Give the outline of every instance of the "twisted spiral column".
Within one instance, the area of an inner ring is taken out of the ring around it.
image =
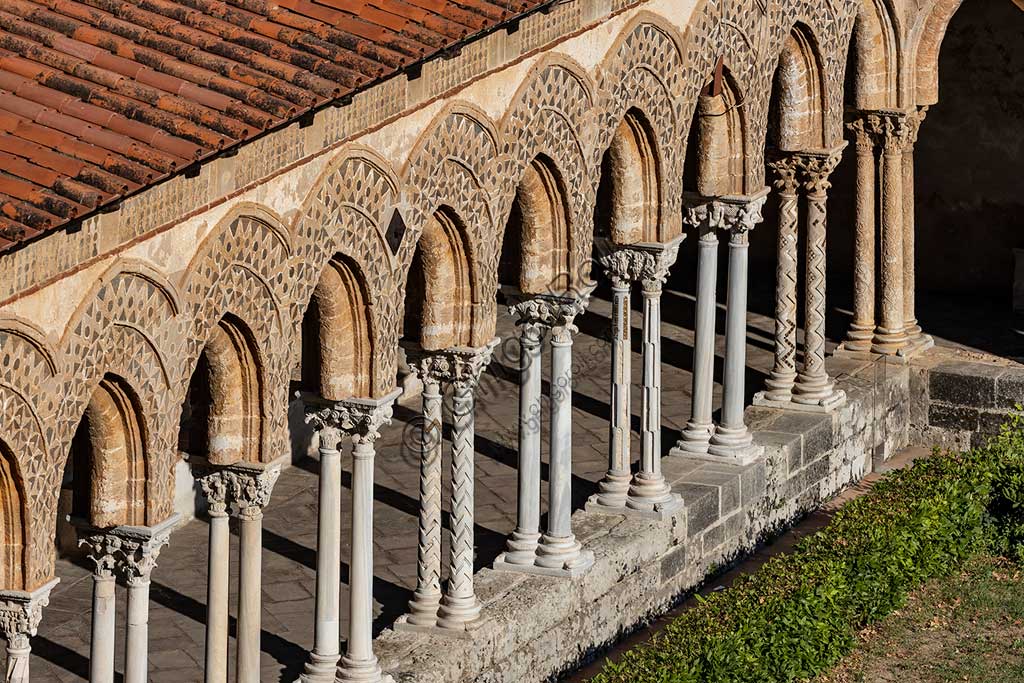
[[[797,316],[798,240],[799,210],[795,164],[792,156],[774,161],[770,166],[776,175],[775,185],[779,199],[779,221],[777,249],[775,344],[774,364],[766,383],[765,400],[776,402],[790,402],[796,375]]]
[[[436,626],[438,609],[441,598],[441,538],[442,524],[441,489],[443,437],[442,395],[439,379],[425,372],[422,376],[423,383],[422,402],[423,427],[421,434],[417,568],[417,586],[409,605],[408,623],[418,626]]]

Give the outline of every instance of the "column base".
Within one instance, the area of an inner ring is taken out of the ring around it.
[[[901,328],[892,330],[882,327],[878,327],[872,340],[871,351],[877,354],[891,356],[900,355],[907,346],[909,341],[905,330]]]
[[[593,503],[610,508],[621,507],[625,505],[632,479],[632,473],[628,471],[622,473],[609,471],[598,485],[598,492],[590,497],[587,504]]]
[[[468,631],[477,628],[477,623],[480,617],[481,607],[475,594],[468,596],[462,596],[453,598],[447,595],[442,598],[438,612],[437,627],[449,631]]]
[[[797,376],[796,372],[787,373],[777,372],[772,370],[770,376],[765,382],[766,389],[758,393],[756,396],[764,396],[766,400],[778,403],[788,402],[793,397],[793,390]]]
[[[831,395],[814,403],[806,403],[793,400],[783,402],[769,400],[766,396],[766,392],[760,392],[754,396],[753,405],[757,406],[814,413],[828,413],[845,404],[847,396],[843,390],[834,390]]]
[[[684,509],[684,501],[679,494],[669,492],[665,498],[655,501],[634,497],[628,498],[626,507],[616,510],[608,509],[607,514],[619,514],[634,517],[663,521],[674,517]],[[587,510],[602,513],[606,511],[596,506],[592,508],[588,506]]]
[[[338,664],[342,655],[324,656],[314,653],[310,653],[309,659],[304,666],[304,671],[297,680],[297,683],[334,683],[337,675]]]
[[[866,346],[851,346],[849,341],[845,341],[836,346],[832,354],[833,357],[846,359],[870,361],[878,359],[878,354],[871,351],[870,343]]]
[[[764,455],[764,447],[755,445],[751,434],[745,424],[738,427],[726,427],[720,425],[717,429],[706,454],[698,454],[697,457],[715,462],[723,462],[738,465],[748,465]]]
[[[403,615],[397,619],[392,628],[398,632],[406,632],[419,633],[437,636],[469,640],[475,638],[475,634],[488,620],[478,616],[474,621],[461,623],[458,628],[452,628],[439,625],[418,625],[409,622],[409,615]]]
[[[593,565],[594,559],[593,553],[582,549],[581,545],[572,534],[564,537],[553,537],[545,534],[538,545],[535,568],[555,571],[558,576],[566,575],[575,576],[580,574]]]
[[[517,530],[513,532],[506,545],[507,550],[498,557],[504,564],[526,566],[534,564],[538,547],[541,537],[540,533],[525,533]],[[494,567],[497,568],[497,562]]]
[[[437,618],[441,598],[441,594],[421,595],[414,593],[414,597],[409,604],[409,613],[403,617],[410,625],[418,627],[433,628],[436,626]]]
[[[705,424],[695,423],[691,421],[687,425],[675,447],[670,450],[670,455],[694,455],[707,453],[715,430],[714,424],[709,423]]]
[[[492,567],[496,571],[504,571],[563,578],[575,578],[583,575],[594,565],[595,559],[593,552],[589,550],[580,550],[573,561],[566,563],[561,567],[548,567],[535,564],[531,565],[514,564],[505,561],[505,553],[499,556]]]
[[[840,344],[840,347],[853,352],[870,352],[874,337],[875,325],[863,325],[851,324],[847,334],[847,339]]]
[[[394,683],[393,677],[383,674],[376,657],[370,660],[354,660],[344,657],[336,670],[336,683]]]
[[[904,352],[904,356],[911,357],[934,347],[935,345],[933,337],[920,331],[916,336],[911,337]]]

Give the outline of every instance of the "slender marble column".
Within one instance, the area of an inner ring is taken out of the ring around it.
[[[205,649],[205,683],[226,683],[228,675],[229,570],[230,534],[227,508],[230,494],[230,478],[225,471],[212,471],[197,477],[208,502],[209,525],[207,609]]]
[[[747,464],[761,455],[764,449],[752,444],[752,436],[744,423],[744,404],[745,396],[747,288],[749,233],[762,219],[761,211],[768,193],[766,188],[752,197],[721,198],[717,201],[715,210],[722,212],[730,237],[727,301],[726,342],[724,366],[723,401],[721,420],[710,442],[707,456],[737,464]]]
[[[300,679],[303,683],[333,683],[340,656],[341,512],[341,499],[342,493],[341,474],[340,431],[329,423],[317,419],[317,412],[306,416],[306,422],[313,425],[318,434],[320,462],[318,497],[318,522],[314,646]]]
[[[797,317],[798,241],[799,209],[796,173],[796,158],[791,154],[773,161],[769,164],[776,177],[774,184],[779,196],[779,230],[777,245],[775,346],[774,365],[766,382],[766,389],[761,395],[764,401],[783,403],[791,401],[796,376]]]
[[[579,575],[591,566],[594,560],[592,552],[583,551],[571,528],[572,498],[572,349],[573,336],[579,329],[573,324],[574,318],[584,312],[594,285],[589,285],[578,298],[551,297],[551,340],[552,354],[550,382],[550,449],[548,526],[538,545],[536,566],[570,575]]]
[[[121,557],[118,567],[118,571],[127,587],[127,618],[124,683],[146,683],[148,679],[148,641],[149,595],[151,576],[160,553],[169,540],[170,532],[179,520],[179,515],[175,514],[162,523],[152,527],[117,527],[111,532],[121,540]]]
[[[916,317],[916,267],[915,248],[916,232],[915,209],[914,149],[922,122],[927,114],[928,107],[924,107],[908,115],[908,136],[902,159],[903,179],[904,276],[904,312],[906,332],[912,345],[919,349],[930,348],[934,343],[931,337],[923,333]]]
[[[91,551],[88,557],[94,564],[89,677],[90,683],[113,683],[114,673],[115,627],[116,606],[115,601],[116,575],[121,539],[101,532],[81,540],[78,544],[88,546]]]
[[[417,585],[409,605],[408,623],[416,626],[431,627],[436,625],[438,608],[441,598],[441,556],[442,492],[441,488],[443,437],[442,391],[439,377],[430,370],[431,362],[429,358],[412,366],[423,382],[422,401],[422,415],[423,425],[421,434]]]
[[[716,303],[718,244],[716,215],[710,211],[688,210],[685,216],[686,222],[695,228],[699,237],[697,282],[692,381],[691,416],[672,454],[697,455],[707,453],[714,428],[712,420],[713,406],[716,325]]]
[[[882,201],[881,218],[882,222],[881,297],[880,321],[875,333],[872,352],[887,355],[895,355],[903,352],[907,344],[905,325],[904,292],[904,277],[903,214],[904,210],[902,194],[903,181],[902,158],[908,132],[907,121],[901,112],[885,116],[882,126]]]
[[[631,479],[631,366],[632,362],[631,335],[631,307],[630,300],[631,284],[636,266],[635,252],[624,248],[602,258],[602,264],[612,284],[612,363],[611,386],[611,419],[609,431],[609,468],[598,487],[598,493],[593,496],[590,503],[607,508],[620,508],[625,505]]]
[[[480,616],[480,606],[475,593],[473,575],[474,545],[474,481],[475,393],[481,373],[490,361],[497,339],[486,346],[472,349],[460,349],[450,351],[453,392],[451,543],[449,563],[449,579],[438,612],[437,625],[442,628],[460,631],[472,629]]]
[[[536,560],[536,551],[540,538],[541,436],[541,416],[542,384],[541,347],[547,326],[539,317],[535,301],[527,300],[510,307],[510,312],[516,316],[519,329],[520,359],[520,382],[518,440],[519,447],[517,504],[517,525],[507,543],[507,550],[496,561],[495,568],[513,568],[533,565]]]
[[[826,317],[827,313],[826,282],[827,191],[831,186],[828,179],[839,162],[846,144],[825,153],[804,154],[800,156],[800,176],[807,200],[805,300],[804,361],[793,391],[793,401],[798,404],[830,410],[845,403],[845,392],[835,389],[833,380],[828,376],[825,364]]]
[[[854,250],[853,319],[842,348],[847,351],[865,353],[870,351],[876,325],[875,311],[876,249],[876,180],[877,176],[875,123],[870,115],[863,115],[847,125],[854,137],[856,153],[856,196]]]
[[[279,465],[264,467],[234,465],[232,469],[235,479],[232,493],[238,507],[237,515],[240,521],[239,542],[239,576],[236,672],[237,683],[258,683],[260,677],[261,591],[262,547],[262,525],[263,511],[270,500],[273,487],[280,473]]]
[[[352,509],[349,618],[349,633],[346,652],[337,671],[337,680],[341,683],[380,683],[385,680],[372,646],[373,594],[373,489],[375,450],[374,443],[380,436],[380,429],[391,422],[393,402],[401,392],[397,390],[380,399],[355,399],[344,401],[336,408],[342,419],[340,426],[351,435],[353,443]]]
[[[55,578],[33,591],[0,591],[0,632],[6,640],[7,661],[5,683],[30,683],[30,670],[31,638],[35,636],[42,617],[42,609],[48,605],[50,592],[60,579]]]
[[[683,238],[681,236],[664,245],[637,245],[643,256],[643,265],[639,273],[643,299],[643,347],[641,460],[639,470],[632,480],[626,506],[633,510],[660,515],[670,514],[682,507],[682,499],[672,492],[662,473],[661,418],[661,314],[660,301],[662,290],[670,269],[677,259],[678,250]]]

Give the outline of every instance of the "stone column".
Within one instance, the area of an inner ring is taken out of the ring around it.
[[[422,426],[420,442],[420,465],[417,585],[409,605],[408,624],[418,627],[432,627],[436,625],[438,607],[441,599],[441,560],[442,496],[441,481],[442,473],[443,425],[441,378],[439,373],[433,371],[434,357],[428,356],[409,363],[414,373],[418,375],[423,384],[422,399]]]
[[[146,683],[148,679],[148,640],[149,592],[152,572],[161,551],[168,542],[171,531],[178,523],[180,516],[176,513],[162,523],[152,527],[120,526],[110,531],[121,540],[121,556],[118,566],[118,571],[127,588],[127,617],[124,683]]]
[[[875,312],[876,300],[875,288],[876,274],[876,227],[877,203],[876,180],[878,173],[876,158],[876,124],[869,115],[863,115],[853,120],[847,127],[854,137],[856,153],[856,195],[854,252],[853,317],[846,339],[841,346],[842,350],[858,353],[870,352],[876,324]]]
[[[904,208],[902,192],[903,184],[902,159],[908,133],[906,117],[900,111],[881,114],[880,135],[882,147],[881,232],[882,246],[881,269],[881,305],[879,319],[872,346],[873,352],[885,355],[903,355],[907,344],[905,325],[904,290],[904,239],[903,216]]]
[[[634,245],[641,257],[642,266],[638,273],[643,295],[644,333],[641,419],[642,424],[641,443],[642,452],[640,466],[631,483],[627,501],[627,508],[659,517],[669,516],[682,507],[682,499],[672,492],[662,473],[661,458],[661,320],[660,297],[671,266],[675,263],[683,237],[681,236],[666,244]]]
[[[763,453],[763,448],[753,444],[751,435],[744,422],[746,355],[747,280],[749,233],[762,219],[761,212],[768,193],[768,187],[753,195],[741,197],[721,197],[692,211],[705,212],[718,216],[712,222],[723,225],[729,235],[729,262],[727,300],[726,344],[724,365],[723,402],[720,423],[711,439],[706,458],[742,465],[750,463]]]
[[[112,535],[91,530],[95,532],[79,541],[79,545],[86,545],[90,551],[88,557],[94,564],[93,580],[92,621],[90,648],[89,677],[90,683],[113,683],[114,675],[115,625],[116,608],[115,601],[116,575],[121,547],[120,539]]]
[[[641,256],[634,250],[623,248],[601,258],[601,264],[612,284],[612,335],[611,412],[609,435],[609,468],[598,487],[598,492],[588,500],[587,509],[606,509],[618,512],[625,507],[631,480],[631,364],[632,360],[631,337],[631,306],[630,297],[632,281],[637,278],[642,262]]]
[[[827,313],[826,280],[827,193],[831,186],[828,179],[841,159],[846,143],[830,151],[819,153],[807,153],[799,155],[799,175],[807,200],[805,297],[804,361],[793,390],[793,402],[803,407],[824,410],[832,410],[846,402],[845,392],[836,389],[825,367],[826,317]]]
[[[930,335],[924,334],[916,317],[916,268],[915,245],[916,238],[914,156],[914,149],[922,122],[927,114],[928,107],[922,107],[918,110],[908,114],[908,135],[902,159],[903,181],[903,204],[904,290],[904,308],[905,326],[910,345],[917,351],[932,347],[934,342]]]
[[[794,155],[786,155],[768,164],[775,176],[774,184],[779,198],[779,223],[777,247],[775,344],[774,364],[766,383],[766,390],[755,397],[756,403],[781,404],[790,402],[796,377],[798,249],[799,210],[796,159]]]
[[[475,394],[480,376],[492,357],[493,350],[498,343],[496,339],[483,347],[450,349],[446,353],[448,379],[453,387],[453,400],[451,542],[449,562],[449,579],[438,610],[437,625],[442,628],[457,631],[473,630],[481,612],[475,592],[473,577],[474,549],[474,480]]]
[[[239,580],[237,634],[236,679],[237,683],[258,683],[260,676],[262,533],[263,511],[270,500],[273,487],[280,473],[280,465],[234,465],[230,468],[233,475],[232,495],[237,507],[237,515],[239,519]]]
[[[372,647],[373,593],[373,489],[375,450],[374,443],[380,435],[380,428],[391,421],[393,402],[401,392],[396,390],[379,399],[350,399],[315,408],[310,415],[311,421],[320,428],[344,432],[352,437],[353,446],[351,553],[349,584],[349,630],[346,653],[337,669],[337,681],[379,683],[385,680]]]
[[[550,307],[552,362],[550,378],[550,448],[548,525],[537,548],[536,567],[561,575],[577,576],[593,566],[594,557],[591,551],[584,551],[572,532],[571,524],[572,502],[572,348],[573,336],[579,330],[572,322],[585,311],[595,285],[588,283],[576,297],[545,297]]]
[[[7,659],[5,683],[30,683],[30,672],[31,638],[35,636],[42,617],[42,609],[48,605],[50,593],[59,580],[55,578],[32,591],[5,590],[0,592],[0,629],[6,641]]]
[[[306,415],[306,422],[314,427],[319,438],[318,523],[314,636],[314,645],[299,680],[305,683],[333,683],[340,656],[341,511],[342,484],[341,475],[340,431],[330,423],[319,418],[319,411]]]
[[[692,377],[691,416],[675,448],[670,452],[674,455],[699,455],[707,453],[714,428],[712,420],[713,408],[715,350],[716,332],[716,309],[718,240],[717,233],[721,217],[716,211],[699,210],[687,210],[684,214],[684,222],[692,227],[699,237],[698,256],[698,280],[697,284]]]
[[[204,683],[227,683],[228,669],[229,573],[230,533],[227,507],[230,500],[230,478],[224,470],[199,470],[197,479],[207,499],[209,519],[207,610],[205,648]]]
[[[540,540],[541,435],[542,370],[541,363],[541,346],[548,326],[542,318],[543,311],[538,309],[538,301],[527,299],[510,307],[510,313],[516,317],[519,330],[520,358],[520,380],[518,440],[519,449],[517,501],[517,525],[507,543],[507,549],[495,562],[495,569],[516,569],[535,564],[537,547]]]

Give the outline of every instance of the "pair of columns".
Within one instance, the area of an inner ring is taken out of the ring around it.
[[[725,196],[714,198],[688,197],[683,221],[699,235],[698,266],[691,417],[672,453],[738,465],[748,464],[763,454],[763,447],[755,445],[744,420],[749,232],[763,219],[762,210],[770,189],[766,188],[754,194],[743,196]],[[726,312],[726,342],[723,378],[723,401],[719,425],[712,421],[713,405],[718,239],[718,231],[726,232],[729,240],[729,253]]]
[[[915,316],[915,236],[914,147],[927,108],[905,110],[883,110],[858,112],[846,126],[854,137],[857,163],[856,189],[857,195],[854,253],[854,315],[847,338],[838,351],[858,355],[872,353],[890,356],[904,356],[933,346],[933,338],[923,333]],[[876,272],[876,241],[880,236],[881,246],[878,272]]]
[[[229,514],[233,513],[239,520],[239,558],[236,681],[240,683],[258,683],[260,676],[262,533],[263,511],[269,503],[272,491],[280,473],[280,465],[238,463],[227,467],[193,463],[193,469],[207,498],[210,520],[208,558],[207,625],[205,648],[205,683],[226,683],[228,672],[229,570],[230,545]]]
[[[80,544],[86,546],[90,552],[88,557],[94,564],[89,680],[94,683],[114,683],[115,652],[116,582],[120,578],[127,588],[127,614],[124,683],[145,683],[148,679],[148,637],[149,599],[151,576],[161,550],[168,542],[171,531],[179,521],[179,515],[175,514],[155,527],[122,526],[101,530],[79,524]]]
[[[666,244],[640,243],[621,248],[601,258],[601,264],[612,283],[612,338],[611,419],[609,437],[609,469],[599,485],[599,490],[588,502],[587,511],[619,513],[626,512],[659,518],[669,517],[683,506],[682,498],[672,492],[662,473],[661,454],[661,293],[684,237],[680,236]],[[638,471],[632,474],[630,449],[631,433],[631,289],[634,282],[640,284],[643,300],[643,364],[641,404],[641,456]]]
[[[495,562],[494,569],[560,576],[579,576],[594,564],[593,552],[582,549],[571,528],[572,500],[572,354],[573,336],[579,331],[573,321],[586,310],[595,284],[589,283],[580,290],[568,295],[523,295],[509,310],[517,319],[520,349],[519,443],[517,525],[507,544],[507,549]],[[549,509],[545,533],[540,533],[541,505],[542,346],[549,333],[551,348],[549,453]]]
[[[829,177],[841,159],[846,143],[831,150],[783,154],[769,163],[779,198],[779,230],[777,248],[775,347],[774,366],[766,383],[766,389],[755,396],[755,404],[815,411],[831,411],[846,402],[845,392],[836,389],[825,368],[827,198],[830,187]],[[804,297],[804,350],[802,367],[797,371],[798,250],[801,194],[806,202]]]
[[[32,591],[22,591],[12,590],[0,591],[0,629],[6,641],[7,661],[5,683],[28,683],[30,679],[31,638],[35,636],[42,617],[42,609],[48,605],[50,593],[60,578],[55,578]]]
[[[417,585],[407,613],[396,622],[395,629],[435,631],[439,629],[454,633],[471,631],[479,625],[481,609],[474,588],[474,482],[475,396],[481,375],[491,359],[499,340],[495,339],[482,347],[456,347],[435,351],[406,348],[410,366],[423,383],[422,404],[423,431],[421,443]],[[448,559],[448,581],[442,592],[441,580],[443,397],[449,387],[452,393],[451,513],[450,517],[451,539]]]
[[[373,592],[373,502],[375,443],[380,436],[380,429],[391,422],[393,403],[402,391],[396,390],[379,399],[355,399],[308,406],[306,420],[316,430],[319,440],[320,465],[314,648],[300,678],[303,683],[365,682],[376,683],[393,680],[383,674],[372,648]],[[341,657],[340,646],[341,521],[342,473],[340,446],[347,437],[352,441],[352,480],[351,553],[349,577],[349,631],[345,656]]]

